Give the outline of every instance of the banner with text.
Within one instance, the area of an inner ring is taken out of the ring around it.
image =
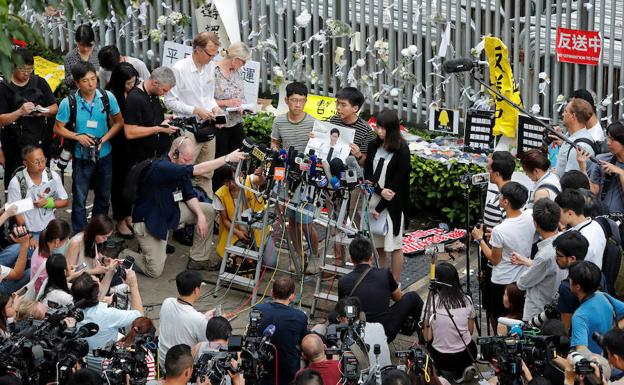
[[[593,31],[570,29],[558,27],[557,29],[556,46],[557,58],[559,62],[565,62],[570,63],[592,65],[596,66],[599,64],[602,46],[602,40],[599,32]]]

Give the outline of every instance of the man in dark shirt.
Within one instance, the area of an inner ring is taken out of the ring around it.
[[[135,164],[145,159],[163,156],[169,149],[173,139],[171,135],[178,131],[178,128],[168,125],[168,120],[165,119],[164,109],[159,98],[165,95],[175,84],[175,75],[169,67],[160,67],[153,71],[149,78],[130,91],[126,99],[126,106],[124,130],[127,140],[130,163]]]
[[[423,306],[423,302],[416,292],[410,292],[403,295],[390,270],[372,267],[373,246],[368,239],[361,237],[356,237],[349,246],[350,257],[356,266],[352,272],[339,279],[338,284],[338,294],[339,298],[355,296],[360,299],[367,321],[381,323],[384,327],[389,342],[393,341],[408,317],[419,320]],[[396,303],[390,306],[390,298]]]
[[[2,149],[5,155],[5,189],[7,188],[13,173],[22,164],[21,151],[26,145],[33,145],[43,149],[46,157],[50,160],[49,147],[52,136],[52,124],[58,109],[58,105],[48,84],[43,78],[33,74],[34,68],[34,59],[32,54],[24,48],[17,48],[13,53],[22,58],[22,65],[14,67],[11,77],[0,82],[0,127],[2,127]]]
[[[190,253],[190,264],[200,265],[205,264],[207,269],[212,240],[215,212],[211,205],[198,201],[192,186],[191,178],[214,170],[229,162],[237,162],[244,158],[245,154],[237,150],[223,157],[193,165],[194,145],[187,137],[183,136],[174,140],[168,154],[156,160],[144,170],[139,192],[132,214],[134,232],[143,253],[138,253],[128,249],[123,250],[121,255],[132,255],[135,259],[135,265],[141,273],[151,277],[157,277],[162,274],[166,258],[166,244],[169,230],[177,229],[180,223],[197,225]],[[193,269],[200,269],[197,265]]]
[[[292,278],[283,276],[275,279],[272,289],[273,302],[265,303],[256,306],[255,309],[262,313],[260,324],[261,331],[271,324],[275,325],[275,332],[271,338],[271,342],[277,349],[278,370],[279,374],[275,374],[275,362],[267,364],[268,373],[257,383],[264,385],[276,385],[276,376],[278,385],[289,385],[300,368],[300,344],[307,332],[307,318],[304,312],[288,306],[295,299],[295,283]]]

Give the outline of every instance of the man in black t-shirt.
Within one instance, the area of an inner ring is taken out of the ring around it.
[[[356,266],[352,272],[339,279],[338,284],[338,298],[353,296],[359,297],[367,321],[381,323],[384,327],[388,342],[392,342],[407,319],[410,315],[415,320],[419,320],[423,306],[423,302],[416,292],[409,292],[403,295],[390,270],[372,267],[373,246],[368,239],[361,237],[356,237],[349,246],[350,257]],[[396,303],[390,306],[391,299]]]
[[[14,171],[21,165],[21,150],[28,145],[32,145],[42,148],[49,160],[49,146],[52,136],[52,124],[58,109],[58,105],[48,84],[43,78],[33,74],[34,68],[34,59],[32,54],[24,48],[17,48],[14,52],[14,57],[20,57],[22,62],[19,66],[15,66],[10,79],[6,79],[0,82],[0,127],[2,127],[2,148],[6,157],[5,170],[5,188],[8,188],[8,184]]]
[[[178,128],[168,125],[168,120],[165,119],[164,109],[159,98],[164,95],[175,86],[176,80],[173,71],[167,67],[159,67],[151,73],[149,79],[131,90],[126,98],[124,131],[127,139],[128,157],[132,165],[149,158],[157,158],[168,152],[173,140],[172,134],[178,131]]]

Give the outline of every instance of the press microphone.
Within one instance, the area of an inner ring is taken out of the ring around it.
[[[288,158],[288,154],[285,149],[280,149],[278,153],[278,157],[285,163],[287,162]]]
[[[316,155],[312,154],[309,156],[310,165],[308,173],[310,178],[313,178],[316,174],[316,167],[317,159]]]
[[[334,174],[331,169],[330,165],[326,160],[322,160],[321,162],[323,170],[326,176],[330,181],[331,179]]]
[[[459,58],[447,60],[443,63],[443,71],[446,73],[453,73],[464,72],[469,71],[481,65],[489,65],[488,61],[479,61],[469,57],[465,57],[463,58]]]
[[[332,175],[339,177],[344,170],[345,168],[343,161],[339,158],[335,158],[331,159],[329,163],[331,174]]]
[[[276,328],[274,324],[269,324],[264,330],[262,334],[262,338],[260,343],[262,346],[265,342],[266,344],[274,334],[276,330]]]
[[[497,320],[497,322],[510,328],[516,325],[522,325],[525,323],[521,320],[519,320],[506,317],[499,317]]]
[[[99,327],[96,323],[90,322],[85,324],[79,328],[76,337],[79,338],[83,338],[90,337],[98,333],[99,329]]]
[[[356,174],[359,181],[362,181],[364,178],[362,170],[360,166],[357,162],[357,161],[353,155],[348,155],[345,162],[347,169],[355,171]]]

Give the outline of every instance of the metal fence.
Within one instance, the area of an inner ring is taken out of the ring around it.
[[[437,54],[446,26],[451,25],[451,37],[447,57],[468,56],[486,34],[500,37],[508,47],[515,78],[519,84],[525,107],[538,105],[542,115],[555,118],[554,105],[559,95],[567,95],[574,89],[584,87],[595,90],[599,115],[605,124],[620,117],[624,112],[622,107],[624,82],[621,69],[624,59],[623,40],[624,0],[236,0],[231,0],[239,15],[242,40],[254,48],[254,58],[261,61],[261,89],[268,92],[275,77],[272,68],[280,65],[285,71],[287,80],[306,81],[314,94],[332,95],[342,86],[353,83],[365,92],[370,112],[385,106],[396,108],[407,121],[418,123],[426,122],[428,109],[433,105],[464,109],[471,104],[479,88],[466,74],[448,77],[441,73]],[[157,28],[157,18],[174,11],[193,17],[195,5],[189,0],[161,0],[139,9],[129,8],[129,18],[123,22],[112,17],[94,24],[101,45],[115,43],[124,54],[144,59],[152,68],[159,66],[164,41],[168,39],[188,43],[197,30],[195,17],[185,26],[165,26],[160,43],[150,39],[150,31]],[[600,31],[602,38],[602,64],[596,67],[561,63],[556,60],[555,39],[557,26]],[[49,47],[64,50],[73,49],[72,30],[85,19],[78,18],[67,22],[58,18],[29,15],[33,25],[40,30]],[[330,20],[339,21],[338,26],[348,26],[350,31],[338,36],[328,24]],[[308,25],[296,21],[305,9],[312,16]],[[411,60],[400,53],[412,44],[416,48]],[[343,62],[336,62],[336,52],[344,49]]]

